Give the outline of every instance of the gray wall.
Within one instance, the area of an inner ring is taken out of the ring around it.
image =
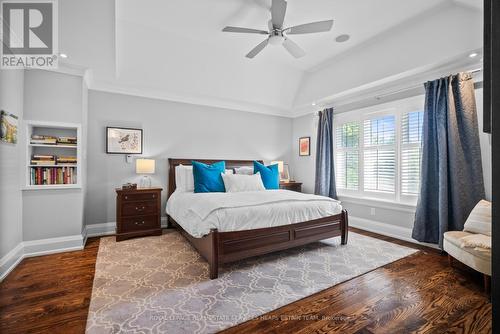
[[[295,180],[303,183],[302,188],[304,192],[310,193],[314,193],[315,161],[317,124],[318,118],[314,114],[309,114],[304,116],[293,119],[292,126],[293,131],[292,144],[292,148],[293,152],[290,169],[290,172]],[[311,156],[299,156],[299,137],[311,137]]]
[[[85,88],[83,84],[83,78],[79,76],[39,70],[30,70],[25,72],[24,89],[24,120],[33,120],[82,124],[86,120],[85,111]],[[66,189],[62,190],[31,190],[23,192],[23,237],[25,241],[78,235],[82,232],[83,222],[83,211],[84,189]],[[85,179],[81,184],[85,187]],[[80,139],[85,143],[85,137]]]
[[[140,178],[135,173],[135,163],[127,164],[123,155],[105,154],[105,126],[117,126],[141,128],[144,130],[144,157],[156,159],[156,172],[152,177],[152,185],[164,187],[162,212],[165,205],[167,190],[167,158],[262,159],[267,160],[282,159],[289,162],[292,119],[202,106],[89,90],[88,183],[85,218],[87,225],[111,222],[115,221],[115,188],[126,182],[138,182]]]
[[[22,241],[22,199],[20,187],[22,169],[20,167],[21,159],[19,142],[17,145],[0,142],[0,259],[5,255]],[[18,116],[20,124],[23,114],[23,89],[24,75],[23,70],[0,70],[0,109]]]
[[[311,114],[293,119],[293,142],[292,173],[296,180],[304,183],[303,187],[306,192],[314,192],[314,174],[315,162],[313,158],[315,150],[315,146],[317,125],[317,117]],[[413,228],[414,208],[406,205],[395,205],[391,210],[391,203],[382,203],[381,205],[375,201],[357,201],[350,198],[346,199],[339,198],[343,200],[343,205],[349,212],[351,216],[368,220],[376,221],[406,228]],[[491,148],[490,135],[483,133],[482,128],[483,94],[482,89],[476,89],[476,98],[480,137],[485,188],[487,199],[491,200]],[[311,136],[311,157],[298,157],[298,138],[302,136]],[[375,208],[374,214],[371,208]]]

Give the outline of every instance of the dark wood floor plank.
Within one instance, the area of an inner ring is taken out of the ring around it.
[[[368,232],[352,229],[353,231],[408,247],[419,249],[417,253],[278,309],[258,318],[228,329],[224,333],[246,334],[251,333],[410,333],[491,333],[491,304],[488,297],[482,291],[482,276],[458,263],[453,268],[449,267],[446,257],[436,250]],[[91,294],[99,238],[89,239],[84,250],[25,259],[0,285],[0,313],[1,333],[84,333]]]

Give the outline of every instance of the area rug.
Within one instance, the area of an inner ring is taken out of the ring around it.
[[[340,246],[340,238],[333,238],[301,247],[254,258],[227,265],[221,268],[218,279],[212,280],[208,279],[208,265],[178,232],[172,231],[161,236],[133,239],[116,243],[114,237],[101,238],[99,247],[93,288],[87,323],[87,333],[213,333],[253,318],[414,253],[417,250],[350,232],[348,245]]]

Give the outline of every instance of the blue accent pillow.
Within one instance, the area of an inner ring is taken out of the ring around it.
[[[225,189],[221,173],[225,173],[225,161],[217,162],[209,165],[195,161],[192,161],[193,170],[194,186],[194,193],[221,192],[225,192]]]
[[[270,189],[279,189],[279,173],[278,164],[270,165],[271,166],[266,166],[254,160],[254,175],[259,171],[265,188],[269,190]]]

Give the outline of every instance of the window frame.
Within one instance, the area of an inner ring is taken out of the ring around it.
[[[337,192],[339,196],[355,197],[372,200],[388,201],[415,206],[419,195],[402,194],[402,180],[401,176],[402,160],[402,126],[403,116],[405,113],[424,110],[424,95],[420,95],[367,107],[348,111],[340,113],[334,115],[334,137],[334,157],[336,157],[338,150],[335,141],[337,134],[337,127],[346,123],[355,122],[359,123],[360,131],[358,147],[358,190],[341,189],[337,187]],[[393,115],[395,118],[395,140],[394,145],[388,145],[395,148],[395,189],[394,193],[390,193],[382,191],[364,190],[364,156],[365,152],[364,135],[364,120]]]

